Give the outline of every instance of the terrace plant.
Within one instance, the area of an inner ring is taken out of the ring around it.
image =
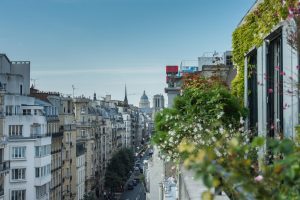
[[[261,150],[266,146],[266,140],[262,138],[251,136],[251,134],[243,129],[244,122],[243,118],[246,113],[245,109],[239,105],[239,101],[235,96],[231,95],[227,87],[219,80],[215,78],[210,79],[195,77],[188,77],[185,81],[184,87],[182,93],[175,101],[173,109],[166,109],[156,116],[156,133],[153,138],[154,143],[156,143],[165,160],[170,160],[175,161],[194,171],[198,177],[202,179],[205,185],[209,188],[213,188],[222,186],[229,196],[235,199],[299,199],[300,193],[300,148],[297,141],[289,139],[276,140],[268,139],[268,144],[270,151],[265,156]],[[211,199],[215,196],[209,190],[203,194],[203,199]],[[269,155],[272,155],[272,162],[267,164],[264,159]],[[261,151],[259,159],[258,157],[258,151]]]

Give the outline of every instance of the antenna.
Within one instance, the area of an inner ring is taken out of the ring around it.
[[[74,93],[75,89],[78,89],[74,87],[76,86],[72,85],[73,95],[73,99],[74,97]]]

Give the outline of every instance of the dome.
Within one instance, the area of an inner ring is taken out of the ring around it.
[[[141,96],[139,104],[139,108],[144,109],[150,109],[150,103],[146,94],[144,90],[144,92],[142,96]]]
[[[144,92],[140,99],[143,100],[148,100],[148,98],[145,92],[144,90]]]

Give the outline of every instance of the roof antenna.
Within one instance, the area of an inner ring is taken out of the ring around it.
[[[75,89],[76,89],[74,85],[72,85],[73,95],[73,99],[74,97],[74,93]]]

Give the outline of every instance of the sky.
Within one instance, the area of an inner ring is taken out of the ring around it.
[[[231,34],[255,0],[1,0],[0,7],[0,53],[4,53],[13,61],[31,61],[31,79],[37,89],[44,91],[55,91],[67,95],[73,93],[72,84],[75,96],[83,95],[92,98],[94,91],[99,99],[110,93],[113,99],[123,100],[125,83],[127,87],[129,104],[137,105],[144,89],[152,104],[152,97],[156,94],[164,94],[165,82],[165,65],[180,65],[182,60],[194,60],[208,52],[223,52],[231,49]]]

